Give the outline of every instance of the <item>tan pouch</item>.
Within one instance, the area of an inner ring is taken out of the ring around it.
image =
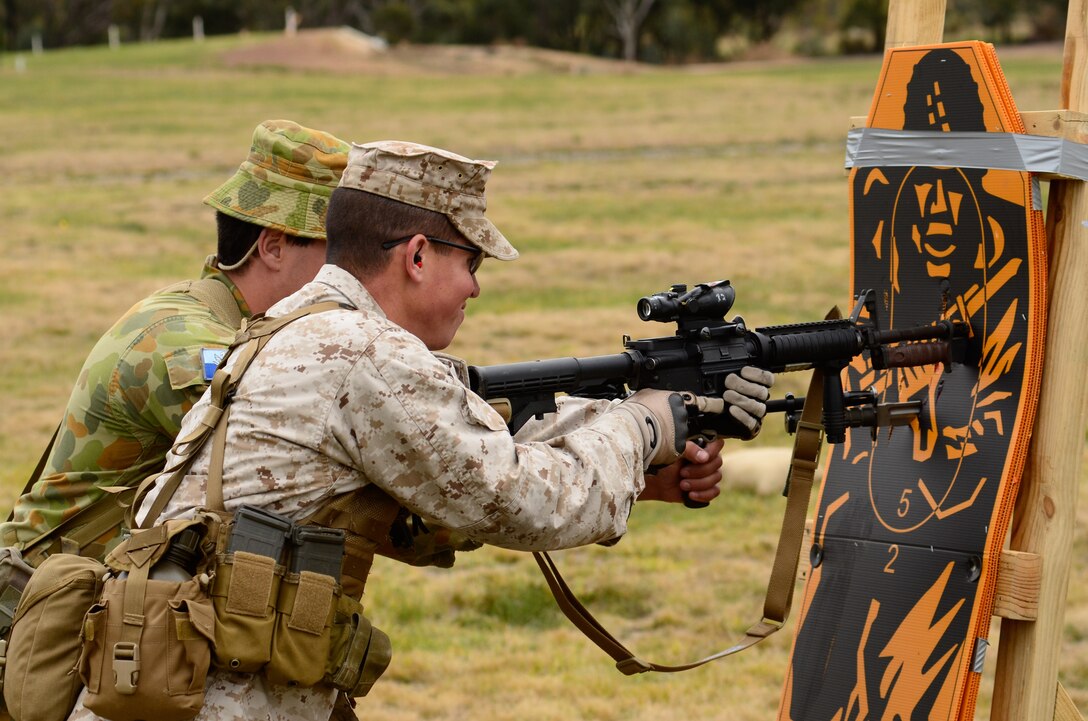
[[[12,623],[15,616],[19,600],[34,570],[23,558],[20,550],[10,547],[0,549],[0,719],[9,718],[2,694],[6,664],[7,644]]]
[[[34,572],[22,593],[8,639],[4,699],[13,718],[19,721],[61,721],[67,718],[80,691],[80,679],[74,672],[80,653],[79,631],[84,615],[98,597],[107,568],[97,560],[69,554],[55,554],[46,558]]]
[[[265,670],[266,677],[274,683],[305,687],[313,686],[323,679],[325,668],[315,660],[328,658],[331,632],[340,593],[338,585],[332,577],[310,571],[302,571],[298,573],[288,573],[282,581],[277,606],[276,622],[270,661]]]
[[[386,634],[373,626],[364,614],[362,605],[355,599],[341,595],[337,608],[331,636],[330,649],[323,681],[353,697],[365,696],[390,664],[392,653],[391,642]]]
[[[270,557],[243,551],[221,555],[217,564],[211,590],[211,596],[215,611],[215,653],[214,662],[217,668],[237,672],[256,673],[267,665],[271,657],[272,641],[276,623],[276,608],[284,569]]]
[[[127,577],[107,579],[100,601],[87,612],[82,631],[83,653],[79,660],[79,673],[87,690],[82,704],[90,711],[112,721],[137,721],[141,719],[160,721],[183,721],[196,715],[203,706],[205,682],[210,664],[215,631],[212,604],[197,577],[184,582],[146,579],[146,569],[137,569]]]

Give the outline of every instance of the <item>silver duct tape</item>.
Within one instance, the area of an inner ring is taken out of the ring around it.
[[[969,131],[946,132],[855,128],[848,132],[845,167],[914,166],[998,169],[1037,173],[1051,173],[1088,181],[1088,146],[1061,138],[1010,133],[996,133]]]

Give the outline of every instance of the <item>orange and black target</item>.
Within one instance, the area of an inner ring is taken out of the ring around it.
[[[851,429],[845,443],[832,447],[814,522],[817,562],[806,585],[779,714],[780,721],[876,721],[882,719],[972,719],[979,676],[976,669],[987,642],[997,564],[1027,452],[1039,386],[1045,317],[1045,239],[1029,173],[1009,170],[916,165],[854,168],[851,173],[852,293],[875,289],[881,326],[903,328],[948,319],[968,322],[971,329],[969,364],[875,371],[865,357],[848,366],[842,379],[847,390],[874,389],[882,402],[922,400],[922,412],[910,425],[891,429]],[[1022,124],[990,44],[971,42],[892,50],[887,54],[867,122],[868,127],[926,133],[969,131],[1023,133]]]

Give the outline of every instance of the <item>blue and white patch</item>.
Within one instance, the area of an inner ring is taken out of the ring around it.
[[[223,348],[201,348],[201,356],[203,371],[203,376],[205,381],[211,381],[216,370],[226,354],[227,350]]]

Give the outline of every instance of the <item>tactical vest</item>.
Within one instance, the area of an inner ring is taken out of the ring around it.
[[[449,567],[454,563],[455,550],[472,550],[480,545],[444,528],[429,526],[377,486],[370,485],[342,494],[317,505],[314,511],[298,523],[341,529],[345,532],[345,552],[341,582],[349,596],[360,598],[376,553],[411,565]],[[298,319],[320,312],[353,308],[332,301],[310,305],[278,318],[261,317],[242,321],[242,327],[227,352],[227,357],[237,356],[229,371],[221,366],[214,375],[209,393],[210,402],[196,428],[175,443],[176,464],[163,472],[169,476],[148,511],[146,519],[157,519],[177,489],[186,470],[199,451],[211,440],[211,455],[208,471],[206,505],[209,510],[223,511],[222,476],[227,424],[230,412],[230,401],[239,382],[253,360],[275,333]],[[159,476],[152,476],[140,484],[126,519],[130,528],[137,528],[135,513]]]

